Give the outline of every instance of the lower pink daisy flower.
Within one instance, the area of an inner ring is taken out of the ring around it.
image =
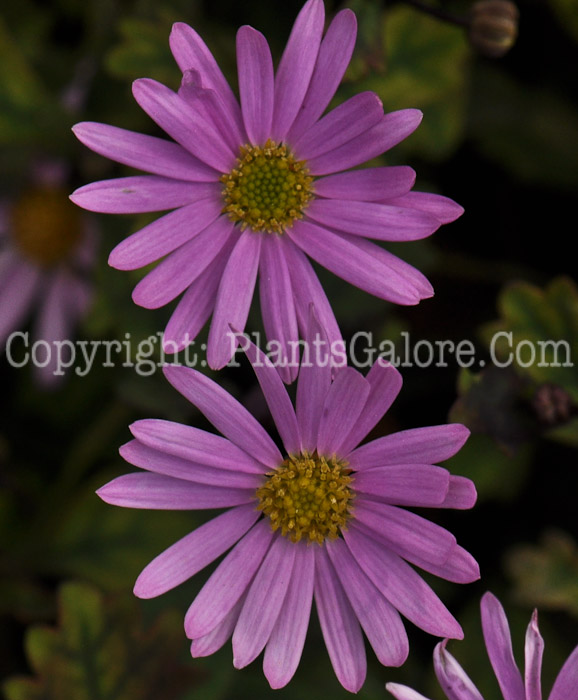
[[[0,208],[0,348],[4,350],[11,334],[21,329],[31,314],[36,318],[30,343],[42,341],[44,351],[34,353],[36,377],[41,385],[50,386],[63,378],[56,364],[58,357],[53,348],[55,343],[69,340],[78,322],[87,312],[92,296],[92,286],[89,280],[95,257],[95,235],[89,224],[70,203],[65,189],[62,184],[64,177],[61,166],[49,164],[37,167],[34,183],[10,201],[3,202]]]
[[[207,352],[208,364],[217,370],[228,363],[234,352],[228,325],[244,330],[257,280],[263,321],[267,337],[287,348],[305,332],[309,303],[313,303],[332,340],[341,337],[338,325],[309,258],[364,291],[397,304],[412,305],[434,294],[429,281],[417,270],[367,238],[382,241],[412,241],[430,236],[439,226],[460,216],[464,209],[446,197],[412,191],[416,173],[405,165],[351,170],[389,150],[417,129],[423,115],[416,108],[385,114],[378,96],[368,91],[351,98],[323,116],[347,68],[356,38],[356,17],[348,8],[336,14],[323,38],[324,8],[322,0],[308,0],[298,15],[276,73],[266,37],[249,26],[241,27],[236,38],[240,104],[204,42],[188,24],[175,23],[169,45],[184,76],[178,93],[151,79],[136,80],[132,91],[139,105],[175,142],[96,123],[77,123],[74,134],[87,146],[107,158],[150,173],[94,183],[76,190],[71,200],[86,209],[105,213],[170,212],[123,241],[110,253],[110,265],[130,271],[162,260],[133,290],[134,302],[149,309],[161,307],[182,295],[164,332],[165,350],[174,353],[192,342],[211,316]],[[293,381],[296,370],[289,365],[281,371],[285,381]]]
[[[228,551],[195,599],[184,618],[193,657],[212,654],[232,636],[234,666],[244,668],[264,650],[264,673],[274,689],[287,685],[299,664],[313,599],[333,668],[343,686],[354,693],[362,686],[367,669],[362,629],[382,664],[400,666],[408,655],[408,641],[401,615],[435,636],[462,638],[462,628],[411,564],[445,579],[463,584],[479,578],[479,566],[448,531],[405,508],[410,507],[470,509],[477,498],[473,482],[434,465],[456,453],[468,437],[468,429],[458,424],[415,429],[389,435],[358,446],[386,412],[400,390],[401,378],[394,366],[376,363],[365,377],[353,368],[341,368],[332,379],[331,363],[301,363],[295,409],[276,369],[254,344],[245,345],[282,441],[283,452],[248,411],[215,382],[189,367],[167,366],[164,373],[173,386],[197,407],[224,437],[165,420],[140,420],[130,427],[135,439],[120,448],[125,461],[146,470],[118,477],[97,492],[105,502],[125,507],[163,509],[228,509],[165,550],[141,572],[134,589],[137,596],[150,599],[177,586]],[[312,317],[308,338],[328,339]]]
[[[513,653],[509,626],[503,607],[495,596],[488,592],[482,597],[481,606],[482,626],[487,652],[502,693],[504,700],[542,700],[541,675],[541,668],[544,643],[538,628],[537,610],[533,614],[526,633],[525,654],[525,673],[523,678],[516,664]],[[455,659],[446,649],[447,639],[436,646],[434,653],[434,669],[441,687],[449,700],[483,700],[481,694]],[[578,700],[578,645],[561,668],[547,700]],[[389,682],[385,687],[399,700],[428,700],[423,695],[405,686]]]

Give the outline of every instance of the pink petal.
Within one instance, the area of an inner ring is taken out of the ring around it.
[[[363,201],[378,201],[398,197],[408,192],[414,184],[416,175],[414,170],[407,166],[391,166],[370,168],[339,173],[321,178],[315,180],[314,186],[317,196],[333,199],[341,199]]]
[[[359,567],[342,538],[327,542],[327,551],[348,598],[357,617],[380,662],[387,666],[400,666],[406,660],[409,650],[407,635],[399,614],[381,594]]]
[[[534,610],[530,623],[527,630],[525,644],[525,686],[526,696],[525,700],[542,700],[541,683],[541,677],[542,659],[544,648],[544,641],[540,634],[538,627],[538,619],[537,610]]]
[[[486,593],[482,598],[481,609],[482,627],[488,655],[505,700],[526,700],[524,684],[513,655],[509,625],[503,608],[497,598],[490,593]]]
[[[434,669],[440,685],[450,700],[483,700],[483,698],[478,690],[453,656],[446,651],[447,640],[437,644],[434,651]]]
[[[216,182],[220,174],[194,157],[178,144],[152,136],[137,133],[113,126],[91,122],[82,122],[74,126],[72,130],[77,138],[85,145],[101,155],[116,162],[164,177],[197,182]]]
[[[227,641],[231,637],[239,616],[245,598],[244,594],[221,621],[212,631],[205,635],[194,639],[191,643],[190,651],[193,658],[203,657],[211,655],[220,649]]]
[[[324,548],[320,547],[315,552],[316,565],[315,586],[315,602],[321,628],[332,665],[338,679],[346,690],[355,693],[360,689],[365,679],[367,666],[364,643],[359,624],[355,614]]]
[[[112,267],[122,270],[131,270],[146,266],[172,252],[197,235],[215,221],[221,215],[222,205],[219,201],[217,191],[214,195],[175,210],[154,221],[130,236],[115,247],[110,254],[108,262]]]
[[[164,551],[148,564],[138,577],[134,587],[134,593],[137,597],[146,599],[158,596],[186,581],[214,561],[238,541],[253,526],[260,514],[255,510],[254,503],[229,510],[205,523]]]
[[[284,140],[289,129],[299,112],[308,89],[318,55],[324,25],[324,8],[322,0],[308,0],[298,14],[279,64],[275,78],[275,99],[272,132],[271,137],[278,142]]]
[[[237,36],[237,59],[240,97],[244,123],[249,140],[253,145],[264,145],[270,135],[273,112],[274,92],[274,75],[272,58],[268,43],[261,33],[248,26],[240,27]]]
[[[350,98],[335,108],[322,118],[309,129],[293,144],[293,148],[298,158],[310,161],[336,149],[356,138],[381,121],[383,117],[383,105],[378,96],[372,92],[362,92]]]
[[[342,455],[341,446],[344,439],[355,423],[363,409],[370,391],[370,385],[359,372],[351,367],[347,367],[338,372],[326,395],[323,409],[320,420],[317,441],[317,450],[319,454],[327,456]]]
[[[230,507],[255,501],[255,489],[224,488],[191,482],[153,473],[139,473],[128,474],[118,477],[99,489],[96,493],[107,503],[129,508],[171,510],[197,510]]]
[[[162,211],[184,206],[215,195],[216,187],[214,183],[194,183],[152,175],[143,175],[119,178],[91,183],[76,190],[70,197],[73,202],[84,209],[101,213],[137,213]]]
[[[209,366],[214,369],[221,369],[226,366],[233,356],[236,349],[235,335],[231,332],[231,326],[241,332],[244,330],[254,291],[259,263],[262,235],[249,230],[241,234],[228,260],[222,275],[208,338],[207,359]]]
[[[427,698],[414,690],[406,686],[400,684],[394,683],[386,683],[386,689],[398,700],[428,700]]]
[[[229,553],[209,578],[187,611],[185,618],[185,631],[188,637],[192,639],[209,634],[225,618],[248,588],[269,548],[273,535],[268,521],[260,520]]]
[[[399,197],[394,195],[395,199],[391,199],[386,194],[382,199],[382,201],[388,200],[388,203],[403,207],[415,208],[432,215],[442,223],[448,223],[452,222],[458,218],[464,213],[464,208],[449,198],[437,194],[412,191],[405,194]]]
[[[26,315],[29,311],[35,297],[39,291],[43,276],[40,269],[20,258],[17,254],[6,251],[2,260],[8,261],[10,265],[5,274],[0,277],[0,347],[3,347],[8,337],[24,320]]]
[[[314,548],[303,543],[292,543],[295,550],[295,557],[292,574],[283,604],[266,646],[263,664],[264,673],[272,688],[277,689],[285,686],[292,678],[299,663],[304,645],[309,622],[313,594],[315,565]]]
[[[548,700],[577,700],[578,696],[577,692],[578,686],[578,647],[576,647],[565,662],[556,679],[550,694]]]
[[[143,444],[153,449],[184,459],[220,469],[224,469],[243,472],[249,474],[263,474],[265,470],[264,466],[234,444],[225,438],[190,426],[159,419],[143,419],[130,424],[130,431]]]
[[[477,498],[477,493],[474,483],[469,479],[465,477],[450,475],[450,482],[447,496],[439,507],[442,508],[465,509],[470,509],[475,505]]]
[[[285,537],[276,536],[250,586],[232,638],[234,659],[233,663],[236,668],[243,668],[254,660],[264,648],[275,625],[284,601],[292,574],[296,548],[294,543]]]
[[[435,464],[450,458],[459,451],[469,436],[470,432],[466,427],[460,424],[451,424],[406,430],[395,433],[379,438],[356,449],[347,457],[351,466],[357,470],[384,466],[388,464]]]
[[[180,366],[165,366],[164,373],[170,383],[206,416],[206,417],[222,434],[255,459],[272,468],[278,466],[283,460],[282,456],[267,432],[243,406],[218,384],[201,373],[193,369]]]
[[[344,75],[352,55],[356,38],[357,24],[355,14],[348,8],[337,13],[331,23],[321,43],[318,56],[308,89],[299,112],[287,136],[288,143],[293,143],[312,125],[317,121],[332,99]]]
[[[430,465],[419,465],[390,465],[379,468],[366,469],[355,474],[355,491],[368,494],[390,504],[402,506],[435,507],[443,503],[449,488],[449,472],[445,469]]]

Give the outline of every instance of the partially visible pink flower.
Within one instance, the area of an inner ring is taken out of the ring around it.
[[[226,509],[157,556],[141,573],[134,588],[136,596],[151,599],[179,585],[227,552],[186,613],[185,626],[193,657],[213,654],[232,636],[234,666],[242,669],[264,651],[263,671],[274,689],[288,684],[300,661],[313,599],[333,668],[341,684],[353,693],[360,689],[366,674],[365,634],[382,664],[399,667],[408,655],[408,641],[401,615],[434,636],[462,638],[462,628],[413,566],[453,582],[468,583],[480,577],[477,564],[448,531],[407,509],[416,507],[464,509],[472,507],[477,497],[473,483],[434,464],[453,456],[468,438],[468,430],[459,424],[413,429],[388,435],[358,446],[384,415],[401,389],[401,378],[395,367],[377,362],[365,377],[353,368],[340,368],[333,377],[330,362],[309,361],[300,367],[295,408],[276,369],[255,345],[244,343],[283,444],[283,452],[250,413],[214,381],[192,368],[167,366],[164,375],[225,437],[164,420],[140,420],[130,427],[135,439],[120,448],[125,461],[144,470],[118,477],[97,492],[105,502],[125,507],[170,510]],[[327,336],[312,316],[307,338],[327,349]]]
[[[235,349],[228,336],[229,324],[244,330],[257,279],[262,317],[268,339],[287,348],[305,334],[309,304],[313,303],[332,341],[341,337],[339,327],[309,258],[366,292],[397,304],[412,305],[434,294],[429,281],[418,271],[369,239],[381,241],[412,241],[430,236],[440,225],[460,217],[463,208],[446,197],[412,191],[416,175],[410,167],[398,166],[353,169],[391,149],[416,129],[423,115],[416,108],[385,114],[379,97],[370,91],[358,94],[324,115],[349,63],[356,37],[356,17],[348,8],[337,13],[323,38],[324,10],[323,0],[308,0],[298,15],[276,73],[265,36],[246,25],[236,34],[240,104],[204,42],[188,24],[175,23],[169,43],[183,76],[178,94],[150,79],[136,80],[132,91],[139,105],[175,142],[96,123],[77,123],[74,134],[86,145],[105,157],[151,174],[92,183],[77,190],[71,200],[86,209],[106,213],[171,211],[117,245],[108,262],[117,269],[132,270],[162,260],[133,290],[134,302],[149,309],[161,307],[182,295],[164,332],[165,349],[171,353],[190,344],[211,316],[207,353],[209,366],[219,370],[228,363]],[[281,369],[284,381],[293,381],[296,369]]]
[[[28,347],[39,341],[43,341],[34,354],[39,363],[34,369],[38,382],[48,388],[63,378],[55,372],[58,355],[53,344],[70,340],[80,319],[86,314],[92,297],[91,274],[95,256],[95,233],[90,223],[76,211],[69,201],[61,176],[60,168],[39,167],[32,184],[13,199],[3,201],[0,207],[0,348],[3,352],[12,333],[21,329],[31,316],[35,319]],[[65,359],[66,347],[61,357]]]
[[[495,596],[488,592],[482,597],[481,604],[482,626],[487,652],[502,693],[504,700],[542,700],[541,671],[544,642],[538,628],[538,615],[535,609],[527,630],[525,644],[525,672],[523,678],[516,664],[513,653],[509,626],[503,607]],[[434,669],[441,687],[449,700],[483,700],[479,691],[455,659],[446,649],[447,639],[437,645],[434,652]],[[548,700],[578,700],[578,645],[567,660],[560,671],[548,696]],[[399,700],[428,700],[423,695],[405,686],[389,682],[385,687]]]

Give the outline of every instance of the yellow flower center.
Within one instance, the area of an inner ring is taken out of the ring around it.
[[[313,181],[304,162],[296,160],[285,145],[268,140],[265,146],[242,146],[236,167],[229,173],[222,176],[221,180],[225,186],[222,192],[225,203],[224,211],[232,221],[241,223],[242,231],[249,227],[255,232],[281,233],[303,215],[303,212],[313,195],[311,186]]]
[[[70,201],[64,190],[43,188],[27,190],[16,200],[11,213],[11,231],[16,245],[25,257],[43,266],[50,266],[68,257],[79,240],[81,231],[80,215],[77,209]]]
[[[345,462],[332,458],[327,459],[321,456],[304,454],[287,458],[277,469],[267,474],[269,480],[256,491],[259,502],[258,508],[269,518],[274,531],[280,529],[282,535],[288,537],[295,542],[305,539],[322,544],[326,538],[335,539],[350,517],[353,493],[350,487],[352,478]]]

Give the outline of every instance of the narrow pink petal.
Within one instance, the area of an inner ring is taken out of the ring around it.
[[[480,579],[480,569],[478,564],[471,554],[459,545],[456,544],[452,550],[448,558],[441,564],[435,564],[428,560],[419,556],[414,552],[405,557],[410,563],[438,577],[451,582],[463,584],[473,582]]]
[[[222,434],[255,459],[271,468],[279,465],[283,459],[277,447],[265,430],[243,406],[218,384],[200,372],[190,368],[179,366],[165,366],[164,373],[169,382],[194,405],[202,412],[205,416]]]
[[[192,639],[209,634],[225,618],[248,588],[253,578],[268,550],[273,537],[273,533],[268,520],[260,520],[229,553],[206,582],[185,615],[185,631],[188,637]]]
[[[265,647],[277,620],[291,580],[296,549],[295,544],[285,537],[276,536],[250,586],[232,638],[234,662],[235,668],[243,668],[254,660]]]
[[[221,648],[231,636],[237,622],[245,597],[243,594],[234,606],[214,629],[204,636],[195,638],[191,643],[190,651],[193,658],[210,656]]]
[[[153,136],[137,133],[109,125],[91,122],[82,122],[74,126],[72,130],[77,138],[85,145],[101,155],[114,161],[157,175],[175,179],[197,182],[212,182],[218,180],[219,173],[194,157],[178,144]]]
[[[256,489],[263,483],[262,475],[240,471],[234,471],[231,466],[227,469],[201,464],[182,457],[169,454],[145,445],[136,439],[122,445],[119,451],[122,457],[131,464],[151,472],[196,483],[231,488]]]
[[[422,239],[430,235],[439,228],[440,222],[434,217],[417,209],[404,208],[376,202],[324,199],[314,199],[307,208],[307,218],[327,227],[343,231],[352,235],[387,241],[409,241]]]
[[[288,263],[285,257],[286,244],[279,235],[272,234],[264,237],[262,241],[259,272],[260,286],[260,303],[263,322],[267,339],[279,351],[275,353],[277,369],[286,383],[292,383],[296,378],[299,368],[298,342],[299,336],[292,285]]]
[[[6,252],[4,259],[10,263],[10,267],[0,279],[0,346],[2,350],[9,335],[18,328],[30,311],[35,297],[40,290],[43,275],[41,269],[20,258],[19,254]]]
[[[423,115],[419,110],[407,109],[385,115],[380,122],[356,138],[333,150],[309,161],[308,165],[311,173],[315,176],[327,175],[355,167],[380,155],[394,146],[411,134],[417,127],[421,121]]]
[[[294,409],[291,400],[279,373],[269,358],[246,337],[242,335],[241,346],[252,365],[264,396],[286,451],[289,454],[296,454],[300,451],[301,437]]]
[[[283,141],[288,131],[299,112],[308,89],[318,55],[324,24],[324,6],[322,0],[308,0],[299,13],[294,24],[275,76],[275,96],[272,137],[276,141]]]
[[[356,449],[349,455],[348,460],[351,466],[357,470],[384,466],[388,464],[436,464],[450,458],[459,451],[469,436],[470,432],[466,427],[460,424],[449,424],[406,430],[395,433],[379,438]]]
[[[495,596],[488,592],[482,597],[481,610],[482,628],[488,655],[505,700],[526,700],[524,684],[513,655],[509,625],[503,607]]]
[[[320,47],[318,56],[308,89],[299,112],[287,136],[288,142],[293,143],[312,125],[317,121],[331,101],[347,68],[354,48],[357,30],[357,23],[355,15],[351,10],[345,9],[337,13],[328,28]]]
[[[370,168],[339,173],[316,179],[314,185],[315,191],[318,196],[333,199],[340,199],[364,201],[378,201],[398,197],[407,193],[414,185],[416,176],[415,171],[407,166],[391,166]]]
[[[534,610],[530,623],[527,630],[525,642],[525,686],[526,696],[525,700],[542,700],[541,683],[541,676],[542,660],[544,648],[544,641],[539,631],[537,610]]]
[[[315,563],[314,548],[303,543],[292,543],[295,550],[295,557],[292,574],[283,604],[266,646],[263,664],[264,673],[272,688],[277,689],[285,686],[292,678],[297,668],[303,650],[310,617],[314,585]]]
[[[255,489],[224,488],[184,481],[179,479],[153,473],[139,473],[128,474],[118,477],[99,489],[97,493],[101,499],[110,504],[125,507],[144,509],[175,510],[197,510],[229,507],[253,502],[255,498]]]
[[[240,119],[240,109],[235,96],[212,54],[202,39],[194,29],[185,23],[177,22],[173,26],[169,41],[172,52],[178,65],[183,73],[188,70],[195,70],[199,72],[204,87],[214,90],[221,98],[232,119]]]
[[[274,90],[274,76],[273,63],[269,46],[264,36],[259,32],[248,26],[242,26],[237,33],[237,59],[240,99],[245,127],[249,140],[253,144],[264,145],[270,135],[273,112]]]
[[[330,348],[332,348],[332,356],[336,354],[335,349],[340,345],[344,348],[341,332],[337,323],[334,313],[321,284],[311,264],[304,253],[286,236],[284,236],[284,251],[291,277],[296,313],[301,334],[304,338],[308,329],[310,307],[312,303],[320,324],[324,329]],[[342,364],[346,364],[345,352],[342,354]]]
[[[299,221],[285,233],[309,256],[338,276],[373,295],[395,303],[406,305],[417,304],[421,299],[432,295],[431,288],[421,274],[406,264],[400,265],[401,261],[376,245],[357,237],[353,239],[330,231],[324,228],[305,221]]]
[[[555,681],[548,700],[578,700],[578,645],[570,655],[564,664]]]
[[[101,213],[138,213],[162,211],[184,206],[215,195],[216,187],[214,183],[195,183],[153,175],[144,175],[119,178],[91,183],[80,188],[70,195],[70,199],[77,205],[85,209]]]
[[[401,375],[395,367],[378,359],[371,368],[365,378],[370,387],[370,392],[359,418],[342,442],[341,448],[345,454],[349,452],[360,443],[378,423],[389,409],[401,389],[402,381]]]
[[[338,148],[356,138],[381,121],[383,117],[383,105],[378,96],[372,92],[362,92],[350,98],[335,108],[322,118],[309,129],[292,145],[297,158],[309,161]]]
[[[243,472],[249,474],[261,474],[265,473],[265,467],[236,445],[221,436],[198,429],[194,427],[160,419],[141,419],[129,425],[132,434],[143,444],[155,450],[159,451],[194,462],[221,469]]]
[[[392,694],[397,700],[429,700],[426,697],[414,690],[406,686],[399,684],[390,682],[386,684],[386,690]]]
[[[133,84],[133,95],[140,106],[164,131],[200,160],[220,172],[228,172],[234,164],[235,155],[219,134],[215,126],[208,123],[200,111],[194,110],[187,101],[162,84],[150,79],[138,79]]]
[[[483,698],[478,690],[456,660],[446,649],[447,639],[436,645],[434,652],[434,667],[437,678],[448,699],[449,700],[483,700]]]
[[[477,498],[477,493],[474,482],[466,477],[451,475],[450,478],[448,493],[442,504],[438,507],[442,508],[463,509],[470,509],[475,505]]]
[[[327,551],[354,611],[380,663],[387,666],[401,666],[408,656],[409,646],[407,635],[399,614],[383,596],[359,567],[342,538],[327,542]]]
[[[185,70],[178,93],[189,105],[193,110],[202,114],[207,124],[211,125],[216,131],[218,135],[234,154],[238,153],[239,145],[247,141],[243,123],[237,106],[233,112],[226,105],[222,94],[203,85],[200,73],[195,70]]]
[[[415,208],[428,213],[435,217],[443,224],[452,222],[458,218],[464,213],[464,209],[454,201],[447,197],[433,193],[427,193],[412,191],[392,199],[386,195],[382,198],[383,201],[388,200],[388,203],[403,207]]]
[[[307,330],[304,335],[308,354],[303,356],[298,380],[296,396],[296,414],[301,436],[301,450],[311,453],[317,448],[317,436],[326,396],[331,384],[331,359],[326,332],[316,315],[316,308],[311,304]]]
[[[211,263],[219,254],[233,234],[235,225],[225,217],[219,217],[205,228],[167,256],[140,281],[135,287],[132,294],[133,301],[140,306],[150,309],[160,308],[174,299],[187,289],[190,285]]]
[[[207,322],[214,308],[221,277],[235,242],[235,238],[231,237],[215,258],[191,284],[179,301],[165,329],[163,339],[163,348],[165,352],[173,353],[178,352],[190,345]],[[193,361],[197,362],[197,355],[193,354]]]
[[[244,330],[253,295],[259,264],[262,235],[248,230],[240,234],[234,249],[230,255],[221,278],[208,338],[207,359],[209,366],[214,369],[222,369],[233,357],[236,347],[234,335],[230,330],[231,326],[241,332]]]
[[[446,469],[430,465],[391,465],[369,469],[365,469],[355,474],[355,488],[356,492],[364,493],[390,504],[402,506],[427,507],[435,507],[443,503],[449,488],[450,475]]]
[[[363,409],[370,392],[370,385],[358,371],[350,367],[347,367],[338,372],[326,395],[325,402],[320,420],[317,441],[317,450],[319,454],[327,456],[342,455],[341,445],[360,415]]]
[[[359,565],[378,589],[395,608],[417,626],[429,633],[440,637],[463,638],[463,632],[459,624],[424,580],[405,562],[398,556],[372,538],[361,532],[353,521],[344,533],[345,540]]]
[[[317,611],[322,632],[333,668],[339,681],[346,690],[355,693],[360,689],[365,679],[367,666],[364,643],[359,623],[349,601],[324,548],[320,547],[315,550],[316,571],[314,592]]]
[[[124,240],[114,248],[110,254],[108,262],[112,267],[121,270],[133,270],[147,265],[161,258],[175,250],[205,229],[219,217],[222,209],[222,204],[219,200],[217,190],[214,195],[182,207],[165,215],[149,224]]]
[[[150,562],[140,574],[134,586],[134,593],[137,597],[146,599],[158,596],[186,581],[214,561],[238,541],[253,526],[260,514],[251,503],[227,511],[200,526],[167,549]]]
[[[365,498],[357,498],[355,504],[355,518],[356,526],[377,541],[393,551],[400,556],[406,559],[414,554],[425,560],[439,565],[445,563],[456,543],[456,539],[449,531],[414,513],[391,505],[370,501]]]

